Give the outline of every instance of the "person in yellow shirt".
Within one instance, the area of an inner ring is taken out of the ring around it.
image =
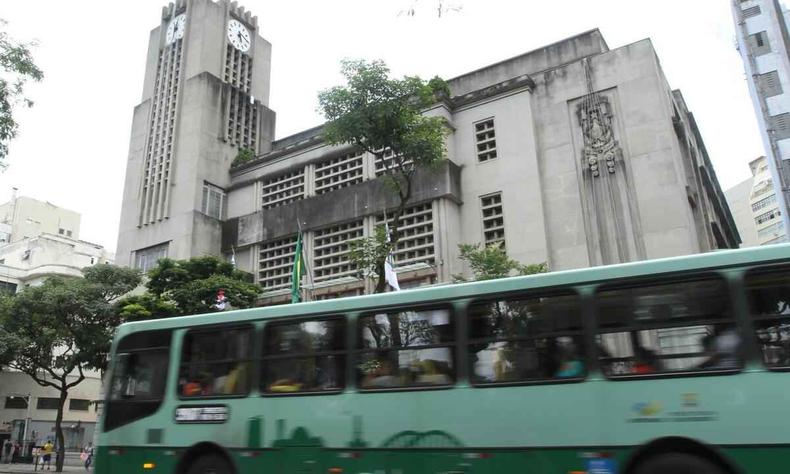
[[[42,448],[43,457],[42,462],[42,470],[45,463],[47,465],[46,470],[50,470],[51,462],[51,456],[54,450],[54,445],[48,439]]]

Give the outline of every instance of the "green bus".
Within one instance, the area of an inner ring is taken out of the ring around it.
[[[331,300],[132,323],[120,327],[115,338],[98,438],[97,473],[325,473],[336,474],[499,473],[779,473],[790,469],[790,244],[764,247]]]

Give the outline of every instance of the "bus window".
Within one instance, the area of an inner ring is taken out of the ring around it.
[[[341,391],[345,384],[345,318],[330,318],[326,319],[304,321],[293,323],[269,323],[265,328],[264,333],[263,392],[279,394],[290,393]]]
[[[145,331],[128,335],[120,341],[113,358],[113,367],[108,389],[108,396],[103,429],[108,431],[136,420],[150,415],[157,411],[163,400],[167,381],[171,331]]]
[[[778,269],[754,271],[747,274],[746,279],[746,287],[749,300],[750,314],[754,321],[756,335],[765,365],[771,368],[790,368],[790,277],[788,273],[789,267],[783,267]]]
[[[586,372],[583,355],[583,331],[578,301],[576,295],[558,295],[553,296],[522,298],[515,297],[501,300],[473,303],[469,310],[469,341],[470,373],[475,384],[510,383],[584,378]]]
[[[252,327],[240,327],[228,328],[216,327],[209,330],[205,329],[191,330],[185,335],[182,350],[181,368],[179,378],[179,393],[181,397],[214,397],[246,395],[249,391],[251,368],[251,345]]]
[[[740,339],[734,322],[727,283],[719,278],[671,283],[659,283],[636,286],[606,286],[599,290],[597,298],[599,360],[605,373],[611,376],[642,375],[661,373],[679,373],[693,371],[732,370],[741,368]]]
[[[374,389],[439,386],[452,384],[454,380],[453,349],[454,331],[450,311],[446,309],[433,309],[429,310],[407,311],[373,314],[362,316],[359,321],[360,349],[357,361],[358,375],[358,386],[363,389]]]

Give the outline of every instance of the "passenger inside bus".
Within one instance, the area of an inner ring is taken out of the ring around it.
[[[725,327],[719,326],[714,328],[712,333],[703,339],[702,344],[705,352],[708,356],[707,360],[700,364],[698,368],[707,369],[735,369],[739,368],[741,364],[740,359],[738,354],[740,345],[740,337],[733,327]]]
[[[582,377],[585,371],[583,363],[577,349],[576,343],[569,338],[563,338],[568,340],[557,346],[557,351],[559,355],[559,361],[558,368],[554,376],[557,378],[571,378]]]

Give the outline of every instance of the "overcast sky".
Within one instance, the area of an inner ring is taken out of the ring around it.
[[[415,16],[400,15],[414,0],[251,0],[239,2],[258,16],[262,35],[273,44],[272,77],[270,106],[277,114],[276,136],[280,138],[320,124],[322,120],[316,109],[318,91],[339,83],[338,64],[342,58],[384,59],[396,75],[440,76],[450,78],[597,27],[612,48],[651,37],[671,87],[681,89],[696,119],[724,190],[749,177],[748,161],[764,153],[736,45],[729,0],[526,0],[446,0],[446,4],[463,6],[460,12],[450,11],[439,18],[435,10],[437,0],[417,0]],[[140,102],[148,33],[158,22],[163,0],[110,1],[106,0],[2,0],[0,16],[9,22],[8,29],[17,39],[38,40],[34,58],[45,74],[44,81],[28,88],[36,106],[19,114],[20,136],[10,145],[9,169],[0,175],[0,203],[10,198],[12,186],[19,188],[19,193],[82,213],[81,238],[115,250],[133,107]]]

